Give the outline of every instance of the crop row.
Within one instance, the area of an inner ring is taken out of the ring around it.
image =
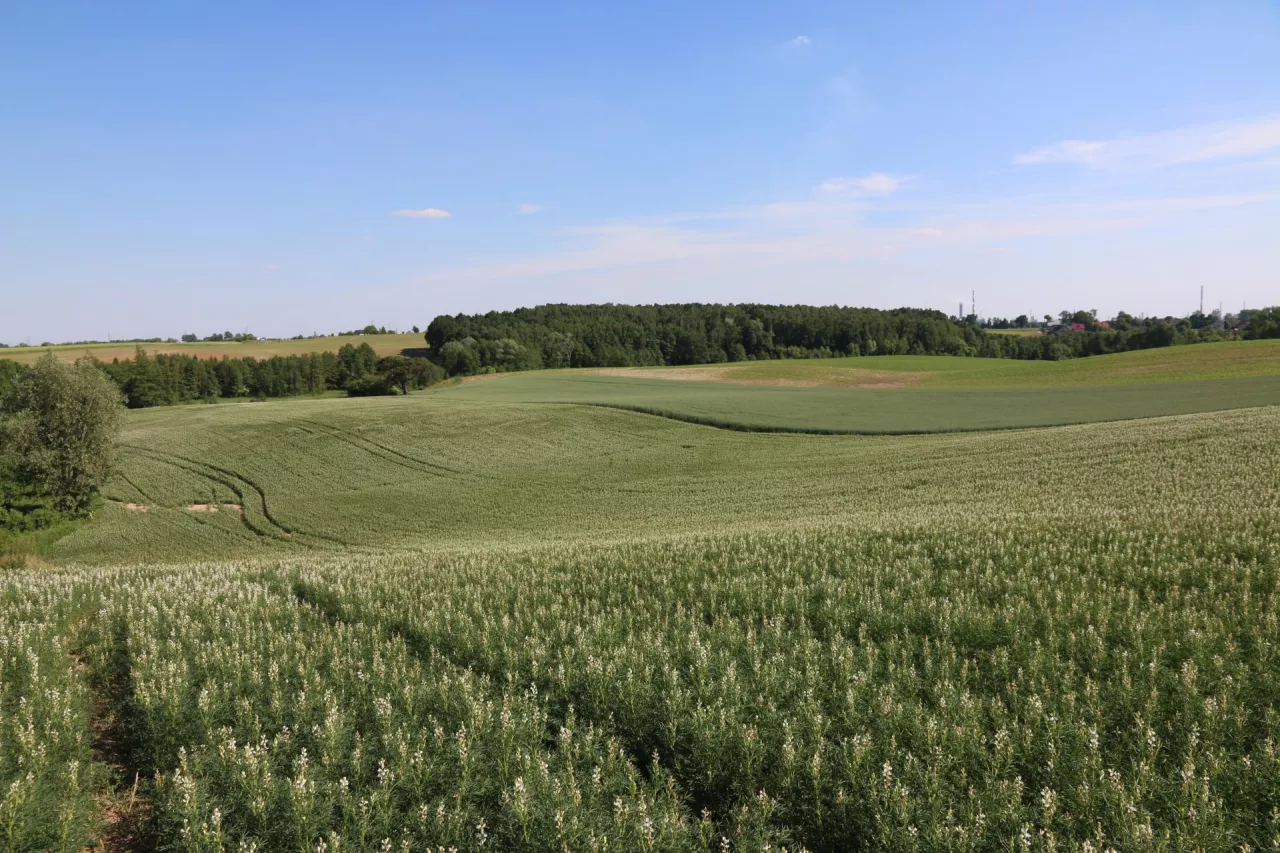
[[[858,532],[843,527],[790,535],[730,536],[606,546],[573,545],[418,556],[302,558],[273,565],[231,564],[26,576],[5,586],[3,763],[10,850],[73,849],[92,824],[93,693],[119,666],[130,685],[120,710],[138,747],[131,760],[150,785],[158,838],[180,850],[481,849],[987,850],[1015,844],[1031,849],[1270,849],[1280,840],[1280,623],[1280,529],[1261,521],[1229,531],[1187,524],[1098,528],[1051,524]]]
[[[776,831],[813,849],[991,849],[1023,835],[1047,849],[1089,841],[1099,848],[1155,849],[1175,843],[1206,849],[1274,845],[1280,837],[1280,652],[1268,638],[1278,636],[1277,532],[1217,543],[1207,529],[1096,532],[1068,527],[927,535],[748,537],[584,552],[572,548],[509,560],[480,557],[431,565],[314,568],[299,574],[298,592],[347,621],[376,625],[492,679],[550,698],[549,711],[609,727],[632,757],[655,755],[695,809],[723,816],[767,794]]]
[[[20,583],[0,585],[0,848],[8,852],[33,850],[78,851],[91,836],[98,815],[94,795],[101,778],[94,760],[90,718],[93,696],[76,657],[75,615],[82,612],[85,588],[72,577],[29,576]]]

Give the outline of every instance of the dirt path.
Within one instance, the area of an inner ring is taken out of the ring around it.
[[[129,665],[126,636],[120,631],[109,637],[97,623],[95,616],[81,625],[77,633],[77,642],[72,654],[77,667],[95,690],[89,723],[92,734],[95,763],[109,770],[111,784],[98,794],[100,832],[97,850],[103,853],[155,853],[157,844],[151,806],[146,793],[148,782],[139,765],[140,745],[127,722],[127,711],[133,696],[132,674]],[[92,672],[85,662],[84,649],[92,642],[111,644],[105,672]]]

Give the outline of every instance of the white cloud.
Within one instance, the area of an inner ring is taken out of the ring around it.
[[[1140,169],[1252,157],[1280,149],[1280,117],[1223,124],[1199,125],[1151,134],[1100,141],[1065,140],[1016,155],[1012,162],[1017,165],[1031,165],[1071,163],[1106,169]]]
[[[279,269],[279,264],[269,264],[264,268],[268,271],[275,271]]]
[[[519,212],[522,214],[533,214],[537,213],[543,209],[543,205],[534,203],[524,203],[519,206]]]
[[[790,40],[789,44],[796,46],[808,46],[811,42],[809,37],[804,35],[798,35]]]
[[[418,219],[445,219],[450,218],[452,214],[445,210],[437,208],[425,208],[421,209],[400,209],[392,212],[394,216]]]
[[[957,204],[936,201],[905,205],[869,199],[857,204],[834,204],[819,200],[783,202],[704,214],[681,214],[624,222],[569,227],[559,231],[565,243],[557,249],[466,267],[439,270],[419,280],[456,285],[461,282],[484,283],[549,276],[639,268],[655,264],[680,264],[691,276],[724,263],[795,267],[817,264],[847,264],[862,259],[883,259],[940,245],[967,251],[1008,251],[1008,241],[1052,239],[1141,229],[1185,213],[1280,202],[1280,192],[1256,192],[1230,195],[1164,197],[1055,203],[1040,197]],[[915,224],[879,225],[865,215],[879,210],[918,216]]]
[[[873,194],[886,194],[894,192],[909,178],[893,176],[883,173],[875,173],[861,178],[835,177],[830,178],[822,183],[819,188],[825,192],[844,192],[852,190]]]
[[[1030,165],[1063,162],[1076,162],[1097,166],[1104,156],[1103,150],[1108,146],[1105,142],[1088,142],[1077,140],[1065,140],[1057,143],[1015,156],[1013,163],[1019,165]]]

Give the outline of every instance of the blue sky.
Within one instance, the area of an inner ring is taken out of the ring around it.
[[[511,308],[545,302],[743,301],[933,307],[950,312],[975,289],[982,315],[1042,314],[1068,308],[1187,313],[1204,285],[1207,306],[1280,304],[1280,5],[1268,2],[876,3],[505,3],[39,2],[0,6],[0,342],[182,334],[234,329],[284,336],[376,324],[405,329],[442,313]]]

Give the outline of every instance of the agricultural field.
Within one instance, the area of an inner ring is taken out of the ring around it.
[[[669,368],[627,368],[571,371],[573,375],[598,375],[793,387],[884,388],[1031,389],[1178,382],[1280,374],[1280,340],[1258,340],[1159,348],[1052,362],[1044,361],[937,356],[886,356],[800,360],[780,360]],[[567,371],[547,371],[547,375],[563,374]]]
[[[1023,337],[1034,337],[1043,334],[1039,328],[1029,328],[1019,329],[1020,328],[1000,329],[989,328],[984,330],[990,334],[999,334]]]
[[[139,345],[150,354],[163,353],[181,354],[207,358],[228,356],[234,358],[252,357],[260,359],[274,356],[303,355],[315,352],[335,352],[346,344],[369,343],[379,356],[400,354],[404,349],[423,349],[426,342],[420,334],[330,336],[302,339],[273,339],[264,341],[175,343],[117,343],[39,347],[0,347],[0,358],[31,364],[51,350],[61,359],[73,361],[86,356],[109,362],[113,359],[132,359]]]
[[[571,403],[609,406],[727,428],[823,433],[902,434],[1034,427],[1192,413],[1280,403],[1280,342],[1258,341],[1176,347],[1054,362],[931,356],[905,356],[773,361],[687,367],[541,371],[476,377],[436,393],[458,400],[509,403]]]
[[[739,430],[832,434],[900,435],[1009,429],[1110,421],[1280,404],[1280,375],[1216,380],[1048,389],[914,389],[751,386],[724,382],[675,382],[650,378],[533,374],[515,374],[440,390],[437,394],[450,400],[491,404],[552,403],[600,406],[651,414],[694,423]]]
[[[471,404],[428,393],[402,398],[366,398],[162,408],[132,412],[124,438],[122,468],[106,489],[107,502],[93,522],[59,541],[52,554],[60,560],[131,562],[330,549],[428,548],[501,542],[520,544],[594,536],[614,538],[795,524],[802,520],[838,520],[854,512],[895,514],[922,502],[936,508],[949,496],[989,488],[970,474],[988,458],[1004,458],[1019,471],[1033,471],[1041,455],[1070,441],[1084,454],[1100,441],[1091,431],[890,438],[752,434],[720,430],[599,407]],[[905,476],[912,476],[912,489],[880,488]],[[859,476],[832,476],[832,470],[857,471]],[[1117,435],[1142,424],[1116,425]]]
[[[395,398],[325,399],[132,411],[121,465],[95,518],[53,545],[54,569],[0,573],[0,838],[7,851],[153,849],[189,851],[571,851],[1272,850],[1280,841],[1280,405],[1042,428],[921,435],[815,435],[724,430],[615,408],[470,398],[530,374]],[[601,376],[582,379],[681,388],[860,394],[1020,393],[1017,389],[778,388]],[[1212,379],[1116,386],[1121,390],[1211,388]],[[1216,380],[1233,393],[1274,380],[1264,374]]]

